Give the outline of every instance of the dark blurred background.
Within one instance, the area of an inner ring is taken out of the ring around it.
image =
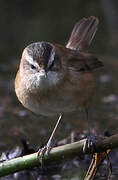
[[[37,117],[24,108],[17,99],[14,90],[14,81],[21,55],[24,47],[33,42],[42,41],[47,41],[65,44],[67,41],[74,25],[77,21],[84,17],[88,17],[92,15],[97,16],[100,21],[99,27],[90,49],[90,52],[97,55],[104,64],[104,68],[97,70],[96,74],[97,84],[97,91],[91,111],[91,119],[93,126],[98,132],[102,134],[106,131],[109,131],[114,134],[118,132],[118,80],[117,82],[118,76],[118,1],[112,0],[71,0],[56,1],[54,0],[47,1],[35,0],[36,1],[28,0],[1,0],[0,3],[0,153],[4,150],[9,149],[20,143],[20,139],[25,137],[30,139],[30,140],[35,147],[46,142],[54,126],[56,119],[49,118],[41,116]],[[74,130],[80,131],[87,130],[87,123],[85,115],[84,112],[70,114],[66,115],[62,124],[61,129],[57,134],[57,140],[65,137]]]

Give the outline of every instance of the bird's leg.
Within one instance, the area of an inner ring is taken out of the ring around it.
[[[92,129],[90,119],[90,113],[88,109],[85,109],[88,123],[89,138],[91,139],[92,135]]]
[[[61,114],[58,119],[56,124],[50,137],[47,143],[43,148],[38,150],[38,157],[40,154],[40,159],[42,165],[44,154],[46,154],[47,156],[52,148],[52,145],[51,147],[54,138],[57,130],[62,119],[63,114]]]
[[[87,147],[91,150],[90,151],[94,152],[95,144],[95,137],[92,132],[91,124],[90,119],[90,113],[87,107],[85,110],[87,118],[88,124],[88,128],[89,132],[87,140],[84,145],[83,149],[84,153],[86,151],[86,147]]]

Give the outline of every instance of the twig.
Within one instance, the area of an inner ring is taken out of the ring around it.
[[[87,172],[84,180],[94,180],[96,174],[98,169],[101,164],[111,151],[112,150],[107,150],[107,152],[97,153],[94,154],[92,159],[91,163]]]

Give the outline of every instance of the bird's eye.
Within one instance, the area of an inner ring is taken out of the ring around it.
[[[35,66],[31,64],[31,68],[33,69],[37,69],[36,68]]]

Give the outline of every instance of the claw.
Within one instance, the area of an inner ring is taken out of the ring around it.
[[[42,167],[43,163],[44,155],[48,156],[52,148],[53,147],[47,145],[43,147],[44,148],[39,149],[38,154],[39,157],[40,155],[40,161]]]
[[[95,148],[96,146],[95,145],[97,141],[96,136],[95,136],[92,134],[90,134],[87,138],[85,142],[83,147],[83,151],[84,153],[89,150],[89,152],[94,153],[95,152]]]
[[[86,139],[85,143],[84,141],[83,149],[83,153],[86,153],[86,151],[88,147],[88,139]]]

